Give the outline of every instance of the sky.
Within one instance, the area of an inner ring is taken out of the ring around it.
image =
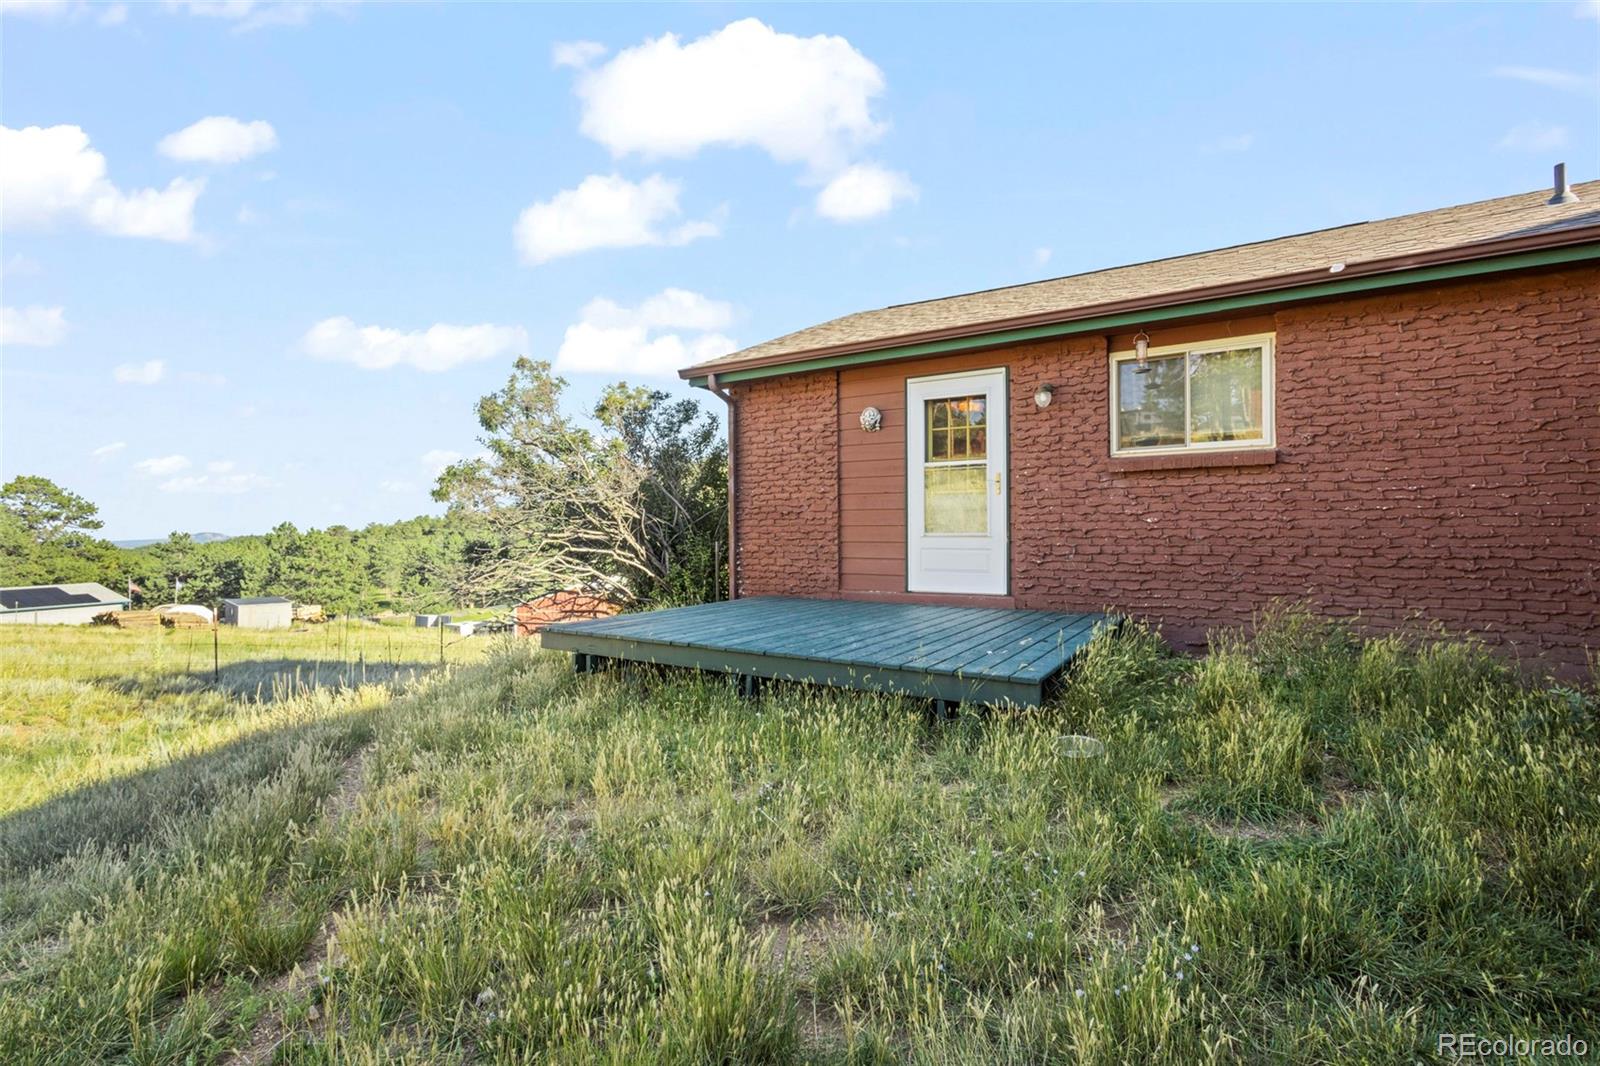
[[[503,384],[519,354],[555,363],[577,412],[616,379],[721,403],[678,382],[677,368],[855,310],[1034,280],[1542,188],[1563,159],[1574,181],[1600,177],[1600,4],[907,6],[261,4],[243,0],[139,4],[0,0],[0,478],[39,473],[98,503],[109,538],[366,524],[440,511],[427,494],[442,465],[479,450],[474,401]]]

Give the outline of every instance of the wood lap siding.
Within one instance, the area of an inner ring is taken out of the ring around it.
[[[846,371],[839,374],[840,534],[839,590],[844,593],[903,592],[906,584],[905,515],[905,369],[891,365]],[[883,413],[882,429],[869,434],[860,427],[860,413],[868,406],[875,406]]]

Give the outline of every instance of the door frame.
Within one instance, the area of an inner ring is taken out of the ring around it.
[[[905,575],[904,591],[909,594],[960,597],[995,597],[1011,595],[1011,476],[1010,391],[1009,366],[1002,365],[905,378],[906,444],[905,488],[903,500],[905,508]],[[921,413],[923,398],[912,396],[913,386],[949,380],[991,376],[998,377],[998,387],[989,394],[1002,412],[1004,453],[998,471],[1004,479],[1003,505],[1000,509],[1001,586],[998,590],[981,592],[916,589],[916,572],[913,562],[913,542],[920,534],[921,510],[912,506],[913,484],[921,485],[924,426],[922,433],[912,434],[913,426],[922,422],[922,414],[913,414],[913,405]]]

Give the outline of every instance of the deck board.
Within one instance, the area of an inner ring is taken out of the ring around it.
[[[544,647],[578,654],[971,702],[1038,704],[1047,681],[1069,665],[1102,625],[1114,625],[1117,619],[1101,614],[785,597],[750,598],[550,625],[540,636]]]

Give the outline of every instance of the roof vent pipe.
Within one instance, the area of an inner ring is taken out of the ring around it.
[[[1554,194],[1547,204],[1554,205],[1579,202],[1579,198],[1572,190],[1567,180],[1566,173],[1566,166],[1563,162],[1555,164],[1553,186]]]

